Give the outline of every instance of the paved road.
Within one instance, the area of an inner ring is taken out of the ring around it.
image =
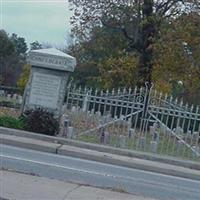
[[[187,179],[164,175],[140,170],[100,163],[92,161],[69,157],[41,152],[2,145],[0,145],[1,152],[0,159],[1,159],[0,168],[11,169],[22,172],[30,173],[45,177],[53,178],[64,181],[68,181],[78,183],[107,188],[113,188],[134,194],[163,200],[200,200],[200,181],[198,181]]]

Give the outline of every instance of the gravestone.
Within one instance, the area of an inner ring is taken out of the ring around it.
[[[109,132],[106,131],[104,127],[102,128],[100,128],[100,143],[105,144],[109,144],[110,142],[110,136]]]
[[[146,137],[142,136],[138,139],[138,148],[144,150],[146,147]]]
[[[150,127],[150,135],[153,135],[156,130],[154,126],[150,126],[149,129]]]
[[[74,127],[70,127],[70,125],[67,130],[67,138],[70,139],[75,139]]]
[[[156,131],[154,132],[152,137],[153,141],[159,142],[159,133]]]
[[[135,129],[131,128],[129,129],[128,130],[128,138],[130,139],[134,137],[135,133]]]
[[[6,98],[9,102],[11,99],[11,94],[7,94]]]
[[[77,110],[78,109],[74,106],[72,106],[71,110],[74,114]]]
[[[151,152],[156,153],[157,151],[158,145],[157,141],[150,141],[150,146]]]
[[[22,104],[23,100],[22,96],[19,95],[18,98],[18,103],[21,104]]]
[[[183,135],[184,131],[179,125],[175,130],[175,133],[179,135]]]
[[[178,140],[176,144],[176,149],[178,155],[179,153],[180,155],[181,151],[183,151],[184,144],[183,143],[181,140]]]
[[[0,96],[5,96],[5,94],[4,90],[1,90],[0,88]]]
[[[126,136],[122,135],[119,135],[117,138],[117,140],[116,147],[123,148],[125,148],[127,143],[127,139]]]
[[[33,50],[29,52],[27,60],[31,67],[31,72],[28,83],[25,90],[24,99],[23,111],[30,109],[34,109],[39,107],[46,109],[50,112],[54,113],[55,117],[59,117],[61,113],[61,109],[63,104],[66,88],[67,80],[70,72],[73,72],[76,64],[76,59],[58,50],[53,48],[48,48],[50,49]]]

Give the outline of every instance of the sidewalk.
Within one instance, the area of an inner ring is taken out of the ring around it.
[[[51,179],[24,174],[8,171],[0,170],[0,200],[152,200],[154,199],[123,193],[117,192],[106,189],[101,189],[93,187],[75,184]]]

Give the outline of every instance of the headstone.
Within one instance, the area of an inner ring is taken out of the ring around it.
[[[64,104],[62,107],[62,114],[66,113],[67,109],[67,104]]]
[[[150,131],[150,135],[153,135],[155,131],[155,127],[153,126],[151,126],[149,127]]]
[[[159,134],[156,130],[153,134],[153,141],[159,142]]]
[[[195,152],[200,154],[200,147],[198,146],[192,146],[192,147],[195,151]],[[196,155],[195,153],[194,155]]]
[[[150,144],[151,152],[156,153],[157,152],[157,148],[158,144],[157,141],[151,141]]]
[[[117,122],[118,127],[119,126],[123,126],[124,124],[124,115],[120,115],[119,120]]]
[[[75,106],[72,106],[71,110],[72,112],[76,112],[76,110],[77,110]]]
[[[166,126],[162,125],[161,124],[160,129],[161,133],[166,134],[167,128]]]
[[[114,117],[115,120],[119,118],[118,117],[116,114]]]
[[[126,146],[126,140],[127,140],[126,136],[120,135],[117,139],[117,145],[116,143],[117,147],[121,148],[125,148]]]
[[[18,96],[18,103],[21,104],[22,104],[23,100],[22,96]]]
[[[4,90],[0,90],[0,96],[4,96],[5,94]]]
[[[97,116],[97,117],[101,117],[101,112],[99,111],[95,113]]]
[[[101,118],[97,121],[99,122],[99,126],[102,126],[104,123],[102,119]]]
[[[153,126],[155,129],[156,131],[159,127],[159,123],[158,122],[154,122]]]
[[[16,94],[14,94],[13,97],[14,100],[17,100],[18,99],[18,95]]]
[[[182,128],[178,126],[175,131],[177,135],[178,134],[179,135],[183,135],[183,131],[184,132]]]
[[[110,144],[110,136],[109,132],[106,131],[105,134],[104,144]]]
[[[140,137],[138,141],[138,148],[144,150],[146,147],[146,138],[144,137]]]
[[[95,112],[93,108],[91,111],[92,116],[93,115],[94,115]]]
[[[102,116],[102,124],[105,124],[107,121],[107,117],[106,116]]]
[[[171,129],[167,127],[166,129],[166,133],[167,135],[171,135],[172,131]]]
[[[66,89],[66,85],[69,74],[69,72],[73,72],[76,64],[76,59],[58,50],[53,48],[48,48],[50,49],[33,50],[29,52],[27,61],[31,64],[31,72],[24,96],[24,104],[23,111],[28,109],[43,108],[53,113],[56,117],[60,116],[65,94]]]
[[[111,114],[109,113],[106,115],[107,121],[110,121],[111,117]]]
[[[67,132],[67,138],[72,139],[74,139],[75,138],[74,129],[73,127],[68,127]]]
[[[106,130],[105,132],[105,128],[101,128],[100,131],[100,143],[105,144],[109,144],[110,142],[110,135]]]
[[[6,98],[8,102],[9,101],[11,100],[11,94],[7,94]]]
[[[177,153],[180,154],[182,152],[180,151],[184,151],[183,150],[184,145],[181,140],[178,140],[176,146]]]
[[[90,116],[91,112],[89,111],[87,111],[87,115]]]
[[[192,131],[190,130],[187,131],[187,136],[188,138],[192,138]]]
[[[193,135],[193,138],[196,142],[199,138],[199,132],[195,131],[197,132],[194,131],[192,135]]]
[[[129,139],[133,138],[135,134],[135,129],[130,128],[129,130],[128,128],[128,135]]]
[[[67,129],[69,125],[69,120],[68,115],[63,114],[60,118],[59,131],[59,135],[62,136],[67,137]]]

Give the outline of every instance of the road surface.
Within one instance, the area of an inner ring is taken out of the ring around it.
[[[106,188],[112,188],[118,190],[123,191],[142,196],[163,200],[200,200],[200,181],[176,177],[135,169],[118,166],[92,161],[70,157],[47,153],[4,145],[0,145],[0,167],[6,169],[10,169],[21,172],[32,174],[64,181],[77,183]]]

